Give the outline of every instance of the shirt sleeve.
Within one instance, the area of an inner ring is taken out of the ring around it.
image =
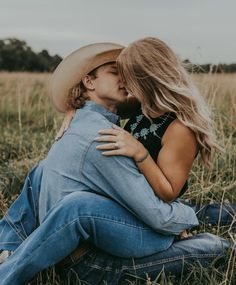
[[[167,203],[155,196],[153,191],[143,174],[141,174],[133,160],[124,156],[111,156],[107,157],[102,155],[100,151],[96,149],[97,142],[92,142],[85,156],[85,161],[82,172],[86,179],[91,183],[90,187],[96,191],[113,199],[137,216],[141,220],[155,230],[155,231],[166,234],[175,234],[177,235],[184,230],[192,227],[198,225],[198,221],[194,210],[190,207],[178,201]]]

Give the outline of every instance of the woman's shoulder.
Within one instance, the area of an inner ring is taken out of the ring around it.
[[[162,142],[163,143],[167,142],[167,141],[171,140],[176,141],[174,142],[181,141],[187,143],[193,143],[191,144],[197,145],[197,141],[195,133],[187,126],[183,123],[176,117],[170,124],[166,130],[166,131],[163,137]]]

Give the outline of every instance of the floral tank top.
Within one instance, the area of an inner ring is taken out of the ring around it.
[[[124,129],[131,133],[134,137],[142,143],[149,152],[152,158],[156,161],[159,153],[162,147],[161,141],[164,134],[170,124],[177,118],[174,113],[168,112],[156,118],[152,119],[151,123],[148,118],[143,115],[141,109],[138,109],[131,117],[126,124]],[[183,195],[186,191],[188,187],[188,182],[186,181],[179,195],[179,197]]]

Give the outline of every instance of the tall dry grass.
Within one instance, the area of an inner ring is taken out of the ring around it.
[[[62,117],[53,110],[47,95],[48,74],[14,73],[0,73],[0,207],[2,215],[17,196],[21,189],[25,175],[30,168],[46,155],[49,148],[60,125]],[[211,203],[215,201],[226,202],[236,202],[236,143],[236,75],[195,75],[194,79],[213,110],[213,115],[219,144],[223,147],[224,152],[215,154],[212,170],[206,170],[198,160],[194,165],[190,180],[190,189],[185,195],[185,199],[195,203]],[[228,263],[228,267],[222,272],[204,270],[200,273],[193,270],[191,279],[186,279],[184,284],[230,284],[234,281],[235,269],[235,261],[232,256]],[[229,227],[211,227],[205,224],[200,231],[209,231],[224,237],[234,242],[236,237]],[[42,283],[42,275],[39,276],[35,284],[60,284],[53,270],[47,272],[47,276]],[[162,279],[161,284],[171,284],[171,279]],[[150,281],[146,284],[158,284]]]

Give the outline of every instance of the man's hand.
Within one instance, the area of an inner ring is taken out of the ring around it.
[[[184,231],[180,234],[180,239],[184,239],[185,238],[191,237],[193,235],[190,233],[188,234],[186,230]]]
[[[76,110],[74,109],[67,111],[64,118],[61,126],[55,138],[56,141],[60,139],[66,131],[68,128],[74,116]]]

